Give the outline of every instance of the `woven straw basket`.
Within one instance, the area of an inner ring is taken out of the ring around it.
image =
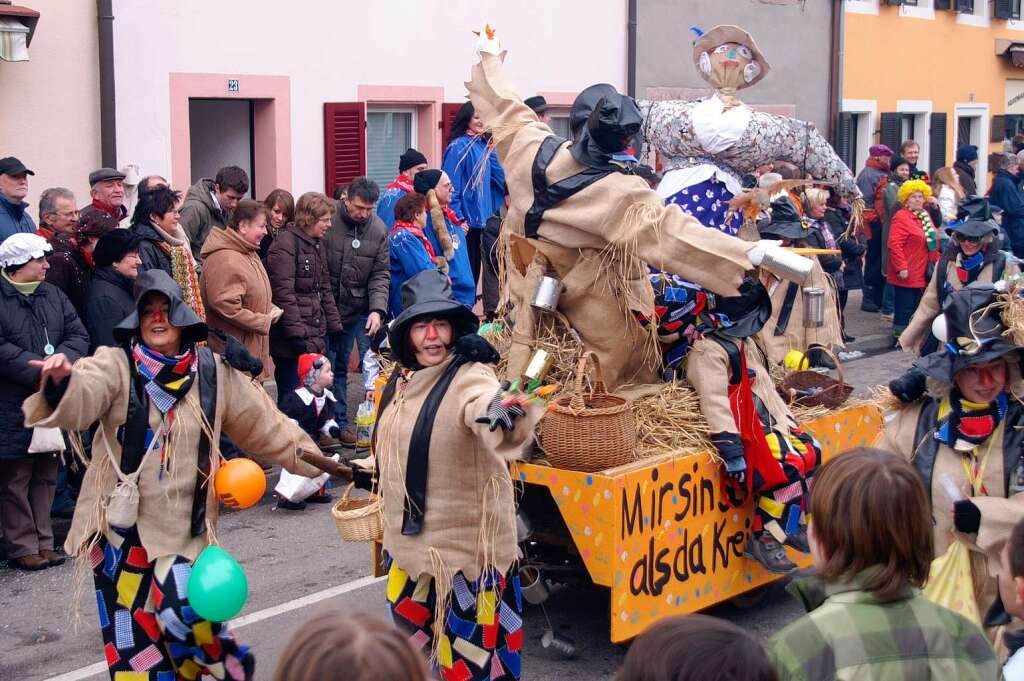
[[[786,376],[779,387],[779,391],[788,404],[796,404],[807,407],[823,407],[831,409],[835,409],[845,403],[854,390],[853,386],[845,383],[844,371],[841,362],[831,350],[822,346],[815,346],[813,350],[821,350],[831,358],[837,367],[838,381],[830,376],[810,370],[796,371]],[[792,391],[813,389],[820,388],[822,392],[809,396],[799,397]]]
[[[379,498],[375,495],[361,499],[351,499],[350,495],[354,485],[349,483],[342,497],[332,508],[332,515],[338,530],[343,540],[351,542],[367,542],[381,539],[383,535],[382,522],[382,511]]]
[[[598,357],[593,352],[587,352],[579,359],[575,379],[575,393],[557,398],[550,404],[541,429],[541,444],[552,466],[571,470],[597,472],[633,461],[636,442],[636,427],[629,399],[607,393]],[[584,396],[583,383],[589,361],[593,364],[595,378],[593,390]]]

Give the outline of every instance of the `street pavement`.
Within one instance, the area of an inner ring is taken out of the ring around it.
[[[278,509],[271,491],[277,475],[270,476],[267,494],[256,508],[223,514],[218,533],[221,544],[238,559],[249,578],[250,597],[236,625],[238,638],[256,651],[256,679],[268,681],[288,640],[311,615],[330,608],[347,612],[366,611],[386,616],[383,581],[371,579],[369,545],[342,543],[326,505],[311,505],[301,513]],[[77,630],[69,621],[74,578],[71,564],[37,573],[26,573],[0,568],[0,681],[106,679],[91,580],[79,601]],[[607,591],[597,588],[576,588],[556,593],[545,603],[546,613],[532,606],[527,613],[524,678],[541,680],[578,678],[611,679],[624,658],[625,648],[609,642],[609,601]],[[888,327],[878,316],[859,312],[859,292],[852,292],[847,320],[848,332],[858,337],[853,349],[864,348],[869,354],[846,364],[846,380],[856,386],[858,395],[867,395],[871,386],[891,380],[909,366],[912,359],[900,353],[881,351],[887,345]],[[786,595],[781,581],[755,592],[744,604],[725,603],[707,612],[730,620],[765,638],[801,614],[797,604]],[[540,637],[547,625],[546,616],[560,636],[574,639],[577,649],[576,659],[566,659],[542,647]],[[69,522],[56,520],[58,539],[62,541]],[[352,380],[350,406],[358,403],[359,386]]]

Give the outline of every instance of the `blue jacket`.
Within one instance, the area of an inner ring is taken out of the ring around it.
[[[33,234],[36,230],[36,226],[33,220],[26,210],[30,205],[26,202],[20,202],[16,204],[10,201],[4,196],[0,194],[0,242],[12,235],[20,232]]]
[[[1004,247],[1015,246],[1015,251],[1024,248],[1024,194],[1018,184],[1018,177],[1004,169],[1000,169],[994,178],[990,194],[990,202],[1003,209],[1002,225],[1012,244],[1005,244]]]
[[[396,203],[409,192],[393,185],[389,185],[381,195],[378,201],[376,209],[377,216],[382,220],[389,230],[394,226],[395,218],[394,212]]]
[[[437,268],[420,239],[406,229],[399,229],[391,232],[388,236],[388,248],[390,263],[391,284],[389,294],[388,318],[393,319],[402,311],[401,296],[401,288],[405,281],[421,271]]]
[[[454,191],[450,206],[467,224],[471,229],[482,229],[488,219],[504,205],[505,174],[494,151],[488,153],[487,142],[479,137],[464,135],[448,145],[443,157],[442,168],[453,183]],[[482,175],[480,169],[484,165]]]
[[[475,305],[477,286],[470,266],[466,234],[461,226],[452,224],[446,217],[445,222],[448,229],[454,252],[453,257],[448,260],[448,264],[453,296],[456,301],[471,308]],[[444,253],[434,231],[431,213],[427,212],[427,224],[423,231],[432,245],[436,254],[440,257]]]

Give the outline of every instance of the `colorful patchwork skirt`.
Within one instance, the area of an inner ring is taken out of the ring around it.
[[[204,620],[193,611],[187,600],[187,584],[192,562],[181,556],[170,556],[151,562],[139,538],[137,529],[133,527],[125,531],[115,530],[103,537],[90,553],[106,659],[112,681],[192,681],[206,675],[225,681],[243,681],[252,678],[253,658],[246,647],[238,645],[226,625]]]
[[[807,504],[814,474],[821,463],[821,445],[810,433],[799,428],[792,428],[789,438],[784,438],[774,429],[765,436],[773,457],[780,462],[787,481],[770,489],[755,490],[757,502],[753,529],[755,534],[767,531],[780,543],[806,525]]]
[[[454,577],[440,642],[437,647],[435,669],[444,681],[512,681],[520,678],[524,634],[522,617],[523,603],[519,577],[513,570],[507,577],[493,570],[471,583],[460,571]],[[414,580],[393,562],[388,570],[387,591],[390,611],[395,624],[408,633],[414,647],[428,656],[434,645],[434,615],[437,596],[434,578],[426,573]]]
[[[726,216],[729,210],[728,203],[734,196],[721,181],[711,178],[700,183],[683,189],[666,199],[665,204],[677,204],[686,213],[694,217],[706,227],[717,229],[732,236],[736,236],[742,224],[742,216],[736,213],[727,221]]]

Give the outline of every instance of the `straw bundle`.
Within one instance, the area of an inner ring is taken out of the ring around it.
[[[573,383],[578,362],[583,353],[583,344],[578,334],[567,325],[561,315],[537,314],[535,339],[529,343],[532,350],[541,349],[552,355],[554,361],[545,382],[559,384],[562,388],[554,397],[558,396],[570,389]],[[482,336],[491,343],[502,357],[496,371],[499,376],[507,376],[507,365],[509,352],[512,342],[512,321],[507,318],[496,319],[496,325],[500,330],[487,333]],[[589,387],[589,379],[585,379],[585,385]]]
[[[1018,276],[1006,282],[1006,287],[1004,291],[997,295],[997,306],[999,304],[1002,321],[1006,328],[1004,335],[1008,340],[1016,345],[1024,346],[1024,282]]]
[[[634,458],[640,459],[655,455],[678,452],[707,450],[714,455],[715,451],[709,437],[710,429],[700,409],[699,397],[694,389],[685,383],[673,382],[664,385],[658,394],[633,401],[633,412],[636,423],[638,440]]]

